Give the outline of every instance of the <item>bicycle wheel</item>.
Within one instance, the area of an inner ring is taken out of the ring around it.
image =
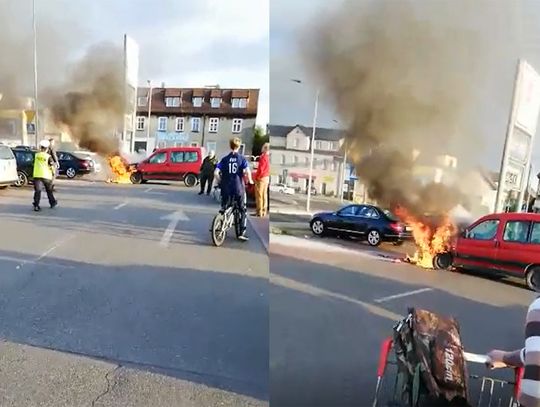
[[[240,214],[238,210],[236,209],[234,212],[234,222],[236,237],[239,238],[242,234],[242,227],[241,223]]]
[[[213,244],[218,247],[224,243],[226,236],[227,230],[224,228],[225,224],[225,216],[222,214],[217,214],[214,218],[212,224],[211,232],[212,240]]]

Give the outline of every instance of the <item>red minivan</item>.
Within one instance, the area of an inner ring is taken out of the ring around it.
[[[147,159],[135,165],[135,170],[131,176],[132,183],[137,184],[143,183],[150,180],[177,180],[184,181],[185,185],[189,187],[195,186],[198,182],[200,170],[203,159],[203,150],[199,147],[169,147],[155,150]]]
[[[532,289],[531,276],[535,273],[540,273],[540,214],[528,213],[503,213],[484,216],[465,229],[456,240],[451,255],[451,263],[455,268],[485,270],[491,273],[506,276],[515,276],[524,278],[527,285]]]

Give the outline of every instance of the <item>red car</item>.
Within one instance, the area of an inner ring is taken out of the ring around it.
[[[452,265],[457,268],[473,270],[486,271],[492,274],[507,276],[515,276],[523,278],[528,286],[532,289],[531,280],[533,275],[540,272],[540,214],[528,213],[502,213],[484,216],[465,229],[457,238],[451,253],[446,253],[438,256],[436,260],[441,268]]]
[[[189,187],[195,186],[198,182],[200,170],[203,159],[203,153],[201,148],[197,147],[171,147],[155,150],[151,156],[139,163],[134,165],[134,171],[131,176],[132,183],[137,184],[143,183],[150,180],[177,180],[184,181],[185,185]]]

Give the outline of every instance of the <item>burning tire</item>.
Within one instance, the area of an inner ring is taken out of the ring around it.
[[[449,269],[452,265],[453,259],[451,253],[445,252],[447,253],[440,253],[436,255],[435,256],[433,260],[433,265],[434,269],[439,270],[444,270]]]
[[[185,185],[190,188],[195,186],[198,180],[197,178],[198,177],[193,174],[189,174],[185,176],[184,181]]]
[[[375,247],[379,246],[381,243],[381,236],[379,232],[375,229],[371,229],[373,230],[368,231],[367,237],[367,241],[370,246]]]
[[[133,172],[135,173],[131,174],[130,179],[133,184],[139,184],[143,183],[143,177],[141,173],[139,172]]]

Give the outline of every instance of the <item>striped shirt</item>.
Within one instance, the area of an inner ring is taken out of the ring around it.
[[[530,306],[527,313],[525,333],[525,348],[512,352],[505,357],[504,362],[509,365],[516,366],[525,366],[524,373],[521,383],[521,391],[519,399],[520,405],[524,407],[540,407],[540,296]]]

